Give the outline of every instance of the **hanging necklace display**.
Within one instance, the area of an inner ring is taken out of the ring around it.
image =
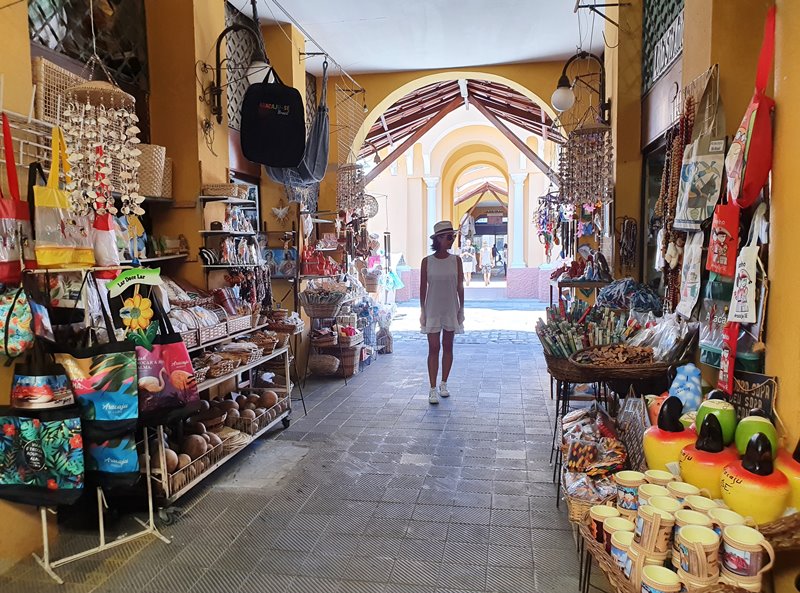
[[[364,207],[365,197],[364,189],[365,183],[363,171],[361,166],[356,164],[346,164],[340,166],[337,172],[337,209],[352,212]]]
[[[113,193],[119,193],[121,205],[119,212],[126,216],[139,216],[145,213],[141,206],[144,199],[139,193],[138,171],[140,155],[138,117],[135,112],[135,99],[120,89],[97,53],[93,13],[93,2],[90,0],[90,15],[93,53],[85,67],[89,75],[89,81],[69,88],[65,91],[66,107],[62,114],[64,131],[69,161],[72,167],[72,180],[67,186],[71,208],[80,214],[88,214],[93,210],[100,214],[117,214]],[[91,80],[94,70],[98,65],[109,82]]]

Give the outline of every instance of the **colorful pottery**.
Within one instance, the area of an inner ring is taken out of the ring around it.
[[[669,396],[669,392],[665,392],[660,395],[649,395],[645,397],[650,424],[654,426],[656,425],[661,408],[664,402]]]
[[[657,426],[651,426],[645,433],[643,439],[644,452],[648,468],[669,471],[668,464],[678,462],[680,458],[682,449],[695,441],[694,433],[684,428],[679,419],[682,411],[682,402],[676,397],[669,397],[664,402],[659,412]]]
[[[685,525],[677,533],[677,546],[679,553],[680,570],[703,581],[716,578],[719,574],[719,557],[720,537],[709,527],[697,525]]]
[[[720,487],[720,480],[724,467],[739,460],[739,455],[734,447],[724,447],[724,432],[717,415],[712,412],[706,411],[697,442],[682,449],[680,459],[680,470],[681,476],[684,481],[701,489],[707,490],[711,498],[720,498],[722,495]],[[701,403],[701,409],[698,413],[698,419],[703,407],[709,401]],[[733,438],[733,427],[731,427],[731,441]],[[715,403],[720,400],[710,400]]]
[[[790,482],[792,493],[790,501],[790,506],[800,511],[800,442],[799,440],[793,455],[787,451],[782,449],[779,451],[775,461],[775,467],[786,475]]]
[[[722,557],[722,572],[731,578],[737,578],[743,582],[748,582],[752,584],[761,584],[761,575],[770,569],[774,563],[775,555],[773,547],[760,532],[753,528],[742,525],[733,525],[725,528],[723,534]]]
[[[669,390],[670,397],[676,397],[683,403],[683,407],[687,412],[697,410],[702,400],[701,370],[692,363],[689,363],[678,368]]]
[[[682,584],[677,574],[670,570],[662,566],[644,566],[642,570],[642,593],[680,593],[683,589]]]
[[[650,498],[654,496],[669,496],[669,492],[666,487],[655,484],[645,483],[638,487],[638,506],[640,507],[647,505]]]
[[[595,505],[590,508],[590,517],[589,530],[596,541],[600,543],[604,543],[604,538],[603,523],[607,518],[620,516],[619,512],[615,507],[606,505]]]
[[[755,434],[760,433],[764,434],[770,441],[773,459],[777,453],[778,445],[778,440],[777,431],[774,425],[762,410],[757,408],[750,411],[750,415],[742,419],[736,427],[735,436],[735,443],[740,456],[744,456],[750,440]]]
[[[606,552],[610,554],[611,542],[611,538],[616,531],[624,531],[633,533],[635,529],[635,524],[631,521],[622,517],[609,517],[603,522],[604,537],[604,541]]]
[[[737,418],[734,406],[729,402],[724,399],[720,399],[721,390],[714,390],[709,395],[709,399],[701,403],[697,411],[695,421],[696,426],[700,429],[706,416],[711,415],[716,416],[721,427],[723,444],[725,446],[729,445],[733,442],[737,423]]]
[[[614,477],[617,487],[617,507],[622,514],[631,517],[635,516],[638,506],[638,487],[644,483],[644,474],[637,471],[626,470],[615,473]]]
[[[743,516],[729,509],[719,508],[710,509],[707,513],[712,522],[714,531],[721,536],[724,529],[729,526],[736,525],[747,525],[751,523],[755,525],[751,518]]]
[[[649,469],[644,472],[646,482],[663,486],[666,486],[670,482],[676,479],[675,475],[668,471]]]
[[[739,462],[732,463],[725,467],[721,479],[722,498],[726,505],[732,510],[743,515],[750,515],[757,524],[768,523],[781,517],[791,497],[791,486],[787,477],[779,470],[774,470],[770,442],[767,436],[759,433],[753,436],[748,444],[744,458]]]
[[[711,519],[702,513],[687,509],[681,509],[674,513],[675,521],[672,536],[672,565],[677,569],[680,565],[680,551],[678,547],[678,541],[677,536],[681,528],[687,525],[698,525],[711,528],[713,524]]]
[[[630,532],[617,531],[612,534],[611,543],[611,554],[617,566],[622,570],[624,570],[628,557],[628,551],[634,537],[634,533]]]
[[[671,496],[675,498],[678,503],[682,506],[685,498],[691,495],[700,495],[701,491],[698,487],[688,483],[680,481],[675,481],[667,485],[667,488]]]

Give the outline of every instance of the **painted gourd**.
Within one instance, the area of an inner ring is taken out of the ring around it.
[[[744,458],[725,467],[720,482],[723,500],[730,509],[743,515],[752,517],[757,524],[769,523],[781,517],[791,497],[791,488],[788,477],[779,470],[774,468],[770,441],[765,434],[758,433],[753,435],[748,443]]]
[[[723,444],[726,446],[731,444],[734,440],[735,432],[737,424],[737,418],[735,408],[730,402],[725,399],[725,394],[720,390],[712,390],[709,394],[708,399],[702,402],[697,410],[696,421],[696,427],[701,427],[705,417],[710,414],[716,415],[722,428]]]
[[[735,443],[740,455],[744,456],[747,447],[753,435],[760,433],[767,437],[771,444],[771,449],[773,458],[777,454],[778,444],[778,440],[777,431],[774,425],[763,410],[759,408],[755,408],[750,411],[750,415],[744,418],[738,423],[735,433]]]
[[[667,463],[677,463],[681,456],[681,452],[684,447],[694,443],[696,435],[693,431],[685,429],[680,420],[683,404],[679,398],[672,396],[665,399],[659,411],[657,425],[649,428],[644,434],[643,443],[645,457],[648,468],[653,469],[669,471]]]
[[[724,447],[723,430],[718,419],[715,415],[708,414],[705,417],[696,443],[683,448],[680,459],[680,471],[682,480],[699,488],[707,490],[711,498],[721,498],[722,494],[720,484],[720,479],[726,466],[738,461],[739,457],[735,447]]]
[[[789,480],[792,491],[790,502],[790,506],[800,511],[800,439],[795,449],[793,455],[784,449],[779,450],[775,463],[775,467],[786,475]]]

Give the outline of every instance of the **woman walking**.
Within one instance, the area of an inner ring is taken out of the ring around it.
[[[480,263],[485,286],[489,286],[491,279],[491,274],[494,264],[494,258],[491,246],[485,238],[480,253]]]
[[[469,287],[470,285],[471,277],[475,267],[475,250],[470,239],[466,239],[464,245],[461,250],[461,258],[464,276],[465,286]]]
[[[434,253],[422,260],[421,268],[420,291],[421,314],[420,321],[422,333],[427,335],[428,345],[429,403],[438,405],[440,397],[450,397],[447,382],[453,361],[453,342],[455,333],[463,333],[464,311],[464,294],[463,271],[461,258],[448,252],[452,246],[455,238],[455,232],[450,221],[440,221],[434,225],[434,234],[430,236]],[[439,368],[439,352],[443,346],[443,351],[441,363],[442,369],[441,382],[437,390],[437,380]]]

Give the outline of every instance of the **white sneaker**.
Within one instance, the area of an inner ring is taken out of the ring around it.
[[[439,400],[438,393],[436,388],[431,388],[429,392],[429,404],[438,404]]]
[[[446,398],[450,396],[450,393],[447,388],[447,383],[445,382],[441,382],[438,389],[439,396],[443,398]]]

